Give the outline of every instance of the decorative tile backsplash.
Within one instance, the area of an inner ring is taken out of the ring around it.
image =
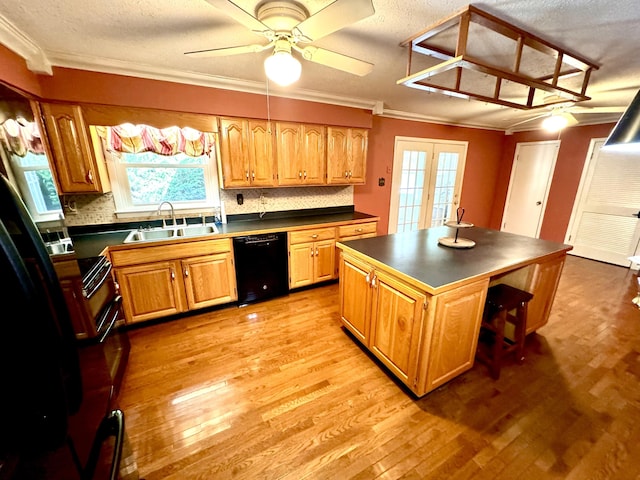
[[[220,198],[223,202],[227,215],[282,211],[345,206],[353,206],[353,186],[326,187],[300,187],[230,190],[220,190]],[[72,207],[65,209],[65,222],[67,226],[76,226],[106,224],[157,219],[156,211],[136,218],[117,219],[115,212],[115,205],[112,193],[100,195],[70,195],[64,197],[65,207]],[[237,198],[240,193],[243,198],[243,204],[239,206]],[[176,216],[191,216],[187,213],[180,211]]]

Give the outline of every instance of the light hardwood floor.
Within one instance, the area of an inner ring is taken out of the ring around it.
[[[527,338],[525,364],[503,366],[500,379],[494,382],[482,364],[418,400],[381,368],[339,325],[337,283],[242,308],[229,307],[131,331],[132,352],[121,399],[129,435],[141,474],[146,479],[400,479],[640,479],[640,312],[631,302],[636,290],[636,274],[624,268],[568,256],[549,324]]]

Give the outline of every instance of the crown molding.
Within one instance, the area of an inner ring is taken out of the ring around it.
[[[383,109],[382,113],[379,116],[403,120],[417,121],[420,122],[451,126],[463,128],[470,128],[487,130],[498,131],[504,131],[505,129],[501,128],[491,127],[484,125],[454,123],[441,118],[433,117],[415,113],[395,110]]]
[[[25,60],[27,65],[28,69],[38,74],[52,75],[52,66],[42,49],[32,40],[12,24],[7,18],[0,14],[0,42]]]
[[[270,96],[330,104],[374,111],[377,100],[362,99],[332,95],[316,91],[300,89],[291,89],[283,90],[279,87],[274,89],[268,87],[266,82],[261,82],[242,80],[194,72],[187,72],[111,59],[55,52],[49,52],[49,58],[53,65],[59,67],[70,68],[156,80],[223,89]]]

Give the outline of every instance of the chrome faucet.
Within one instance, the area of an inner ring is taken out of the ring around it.
[[[160,215],[162,206],[167,203],[170,207],[171,211],[172,224],[175,228],[176,224],[176,219],[175,214],[174,207],[171,202],[167,201],[162,201],[159,205],[157,210],[157,214]],[[163,228],[166,228],[166,222],[164,216],[162,219],[162,224]]]

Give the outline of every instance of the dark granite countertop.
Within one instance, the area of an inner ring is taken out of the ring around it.
[[[537,239],[478,227],[459,229],[459,237],[475,241],[475,247],[463,249],[446,247],[439,244],[438,239],[442,237],[453,237],[456,229],[444,226],[415,231],[350,241],[338,244],[363,255],[376,262],[384,265],[397,272],[403,277],[414,279],[430,293],[445,290],[445,286],[469,279],[496,275],[525,265],[544,257],[573,249],[570,245]]]
[[[226,224],[216,224],[220,233],[207,236],[207,238],[214,238],[222,236],[231,237],[254,234],[258,232],[270,233],[302,227],[356,221],[360,220],[364,221],[378,219],[376,216],[354,211],[340,211],[336,212],[329,210],[329,214],[320,212],[316,214],[299,216],[283,216],[279,217],[268,215],[260,219],[257,215],[242,217],[238,220],[230,221]],[[137,228],[131,225],[130,228],[117,230],[98,231],[94,228],[90,229],[78,229],[70,233],[77,259],[99,256],[107,246],[121,245],[131,230]],[[149,242],[141,243],[136,245],[145,245]],[[195,239],[204,237],[191,237]]]

